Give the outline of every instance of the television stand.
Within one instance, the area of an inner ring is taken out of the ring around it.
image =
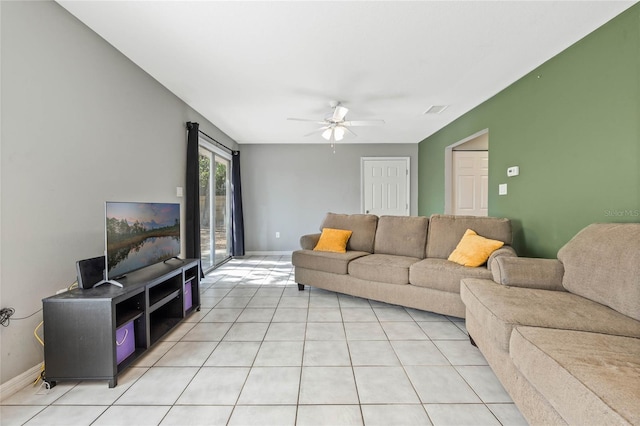
[[[105,280],[103,284],[112,284],[88,289],[75,289],[43,299],[43,312],[45,343],[44,348],[45,370],[43,378],[47,386],[54,387],[57,381],[68,380],[107,380],[110,388],[117,385],[117,376],[189,315],[200,310],[200,261],[196,259],[185,259],[179,264],[158,263],[128,274],[117,281]]]

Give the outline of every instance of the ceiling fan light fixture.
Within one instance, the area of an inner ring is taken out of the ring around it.
[[[345,134],[345,130],[343,127],[339,126],[338,126],[334,128],[334,137],[336,141],[339,141],[343,139]]]
[[[328,128],[322,133],[322,137],[327,140],[330,140],[332,131],[332,128]]]

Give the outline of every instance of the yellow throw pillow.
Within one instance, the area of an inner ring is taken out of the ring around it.
[[[485,238],[479,235],[471,229],[467,229],[465,233],[455,249],[447,259],[464,266],[476,267],[485,263],[493,252],[504,245],[504,242]]]
[[[316,251],[321,251],[341,253],[346,253],[346,245],[353,231],[328,228],[323,228],[319,241],[313,250]]]

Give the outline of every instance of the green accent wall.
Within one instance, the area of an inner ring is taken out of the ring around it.
[[[555,258],[558,250],[581,229],[590,223],[603,222],[640,222],[640,3],[626,11],[505,89],[419,144],[419,215],[427,215],[444,212],[444,148],[484,129],[489,130],[489,216],[509,217],[513,224],[515,248],[521,256]],[[520,165],[520,176],[506,177],[506,167]],[[508,183],[508,195],[498,196],[499,183]]]

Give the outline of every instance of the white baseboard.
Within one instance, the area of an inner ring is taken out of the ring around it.
[[[246,256],[255,256],[284,255],[291,255],[293,251],[247,251],[245,255]]]
[[[9,397],[31,384],[33,384],[40,373],[42,365],[42,363],[40,363],[21,374],[0,385],[0,401],[4,401],[5,399]]]

